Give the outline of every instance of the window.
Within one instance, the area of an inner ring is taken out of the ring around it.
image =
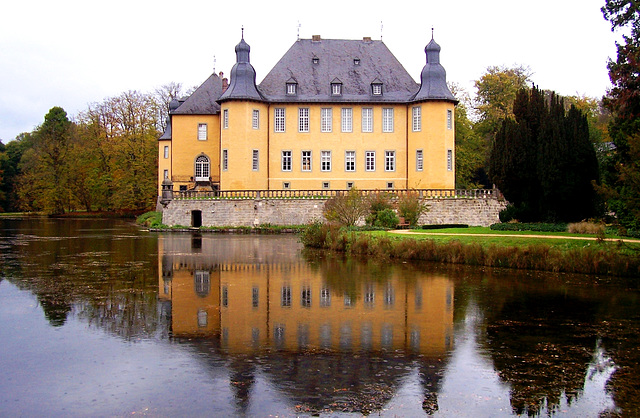
[[[354,183],[352,182],[347,182],[346,187],[347,190],[349,190],[353,188],[354,187]]]
[[[311,307],[312,300],[311,297],[311,288],[308,286],[303,286],[302,290],[301,291],[301,306],[306,308]]]
[[[208,157],[201,155],[196,158],[195,165],[195,181],[208,181],[210,174],[210,163]]]
[[[417,106],[412,108],[412,122],[413,120],[412,126],[412,130],[415,132],[421,131],[421,107]]]
[[[223,129],[228,129],[229,125],[229,111],[228,109],[224,109],[223,112]]]
[[[313,57],[312,59],[312,63],[315,64],[319,64],[319,58],[317,57]]]
[[[366,151],[365,154],[365,170],[368,171],[375,171],[375,151]]]
[[[198,140],[207,140],[207,124],[205,123],[202,123],[198,124]]]
[[[447,110],[447,129],[450,130],[452,129],[453,121],[453,114],[452,110]]]
[[[358,58],[354,58],[354,65],[360,65],[360,59]]]
[[[387,189],[393,189],[394,187],[394,183],[392,182],[387,182]]]
[[[331,171],[331,151],[321,151],[321,171]]]
[[[286,84],[287,90],[287,95],[296,95],[297,93],[297,83],[293,82],[289,82]]]
[[[342,94],[342,84],[340,83],[332,83],[331,86],[331,91],[333,96],[338,96]]]
[[[168,179],[169,177],[169,170],[167,169],[165,169],[163,173],[163,177],[164,179]]]
[[[302,171],[311,171],[312,163],[312,156],[311,151],[302,151],[302,168],[301,166]]]
[[[299,108],[299,132],[309,132],[309,108]]]
[[[323,307],[330,307],[331,305],[331,298],[330,289],[327,287],[322,287],[320,293],[320,306]]]
[[[342,108],[341,113],[342,113],[341,122],[341,128],[342,132],[352,132],[352,109],[350,108]]]
[[[394,126],[394,109],[392,108],[383,108],[383,132],[393,132]]]
[[[281,290],[281,306],[284,307],[290,307],[291,305],[291,290],[290,286],[283,286]]]
[[[274,113],[274,131],[277,132],[285,132],[285,109],[283,108],[275,108]]]
[[[330,183],[328,182],[323,182],[322,185],[322,189],[326,189],[324,190],[330,189]]]
[[[283,182],[283,190],[288,190],[292,187],[290,187],[290,182]]]
[[[259,129],[259,110],[254,109],[252,113],[252,128],[255,129]]]
[[[447,152],[447,169],[448,171],[452,171],[453,167],[453,156],[452,149],[448,149]]]
[[[380,83],[372,83],[372,94],[375,95],[382,95],[382,84]]]
[[[362,111],[362,132],[373,132],[373,108],[363,108]]]
[[[222,286],[221,293],[221,305],[224,307],[228,307],[228,287],[226,286]]]
[[[332,132],[332,109],[330,108],[322,108],[321,111],[321,132]]]
[[[165,159],[169,158],[169,146],[164,146],[164,157]]]
[[[423,150],[416,150],[416,171],[423,171],[424,165]]]
[[[385,151],[385,171],[395,171],[395,151]]]
[[[345,151],[345,171],[350,172],[354,172],[355,170],[355,163],[356,159],[355,155],[355,151]]]
[[[224,171],[228,170],[228,151],[227,149],[223,149],[222,152],[222,170],[224,170]]]
[[[281,162],[282,171],[291,171],[292,169],[292,151],[282,151],[282,164]]]
[[[254,308],[258,308],[259,306],[259,288],[257,287],[253,287],[252,290],[252,307]]]
[[[253,151],[252,149],[252,170],[254,171],[258,171],[259,169],[259,150],[254,149]]]

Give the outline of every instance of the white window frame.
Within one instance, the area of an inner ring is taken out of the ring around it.
[[[370,86],[372,86],[372,95],[382,95],[382,84],[378,83],[374,83]]]
[[[321,111],[321,132],[332,132],[332,108],[322,108]]]
[[[285,132],[286,120],[286,109],[284,108],[275,108],[274,111],[274,132]]]
[[[301,171],[308,172],[312,171],[312,151],[310,150],[302,150],[301,153]]]
[[[321,152],[321,171],[324,172],[328,172],[332,171],[331,168],[331,151],[329,150],[324,150],[322,151]]]
[[[331,87],[332,96],[338,96],[342,95],[342,84],[340,83],[333,83],[332,82]]]
[[[385,151],[385,171],[390,172],[392,172],[396,170],[396,152],[392,150],[389,150]]]
[[[373,108],[362,108],[362,132],[369,133],[369,132],[373,132]]]
[[[167,159],[169,158],[169,146],[164,146],[164,158]]]
[[[163,177],[164,179],[168,179],[169,177],[169,171],[168,169],[164,169],[163,173]]]
[[[281,170],[284,171],[292,171],[292,151],[290,150],[283,150],[281,153]]]
[[[290,182],[283,182],[283,190],[289,190],[291,189],[291,185]]]
[[[447,161],[446,159],[447,167],[447,171],[453,171],[453,150],[451,149],[447,149],[447,156],[446,154]]]
[[[287,95],[296,95],[297,93],[297,83],[288,83],[286,84],[287,90]]]
[[[330,189],[330,182],[326,181],[328,182],[323,182],[322,185],[322,189],[326,190]]]
[[[298,123],[298,131],[302,133],[308,133],[309,131],[309,112],[310,112],[309,108],[299,108]]]
[[[207,156],[203,155],[199,155],[196,159],[194,163],[194,177],[195,181],[208,181],[210,177],[210,160]]]
[[[370,172],[374,172],[376,168],[375,165],[375,160],[376,152],[374,151],[365,151],[365,171]]]
[[[222,169],[223,171],[227,171],[228,169],[228,149],[223,149],[222,152]]]
[[[208,127],[206,123],[198,123],[198,127],[197,136],[198,140],[202,141],[206,141],[208,136]]]
[[[386,133],[389,133],[394,131],[394,109],[392,108],[383,108],[382,131]]]
[[[341,111],[341,131],[344,132],[352,132],[353,128],[353,109],[351,108],[342,108]]]
[[[418,149],[420,150],[416,150],[416,171],[423,171],[424,167],[424,153],[422,149]]]
[[[356,170],[356,151],[354,150],[349,150],[345,151],[345,171],[348,172],[355,172]]]
[[[412,130],[413,132],[417,132],[421,131],[421,106],[416,106],[412,108]]]
[[[447,126],[447,129],[450,130],[453,128],[453,111],[449,109],[447,109],[447,113],[446,118],[447,118],[446,122]]]
[[[252,152],[252,171],[259,171],[259,150],[257,149],[253,149]]]
[[[252,129],[259,129],[259,125],[260,125],[259,121],[260,117],[260,111],[256,109],[253,109],[252,114]]]
[[[224,109],[223,112],[223,129],[228,129],[229,125],[229,109]]]

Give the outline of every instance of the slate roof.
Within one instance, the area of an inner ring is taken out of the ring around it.
[[[419,89],[418,85],[382,41],[365,39],[361,40],[309,39],[299,39],[293,45],[267,75],[258,87],[263,96],[270,102],[405,102],[409,101]],[[371,95],[371,83],[377,79],[383,83],[383,94],[379,96]],[[293,78],[298,83],[296,96],[286,95],[286,82]],[[331,95],[331,84],[336,78],[342,83],[342,93],[339,97]]]
[[[226,100],[247,100],[262,101],[263,98],[256,87],[256,73],[250,62],[250,47],[242,38],[240,42],[235,48],[236,54],[236,63],[233,67],[230,74],[230,83],[227,89],[219,99],[219,103]]]
[[[217,102],[222,93],[222,80],[218,75],[214,73],[200,86],[176,109],[171,112],[171,114],[199,114],[201,115],[220,114],[220,106]]]
[[[412,101],[437,100],[445,100],[457,102],[457,101],[449,89],[446,83],[446,72],[444,68],[440,63],[439,55],[442,48],[432,39],[429,44],[425,47],[427,62],[421,73],[421,82],[420,89],[416,94]]]

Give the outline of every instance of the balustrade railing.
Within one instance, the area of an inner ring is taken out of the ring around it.
[[[172,199],[294,199],[324,199],[348,193],[350,190],[216,190],[212,191],[192,190],[172,191]],[[373,190],[357,190],[361,193],[367,195],[383,193],[388,195],[393,198],[410,193],[425,199],[501,199],[502,195],[499,190],[495,189],[409,189],[381,190],[377,189]]]

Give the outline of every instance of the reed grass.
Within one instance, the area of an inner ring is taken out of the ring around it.
[[[349,232],[331,225],[318,224],[304,231],[303,244],[310,247],[322,248],[346,253],[350,255],[407,260],[415,260],[468,265],[590,274],[640,277],[640,255],[626,254],[611,246],[601,246],[573,247],[566,249],[555,247],[545,243],[538,243],[516,246],[491,244],[483,245],[476,242],[466,243],[456,239],[445,241],[438,241],[431,239],[416,239],[409,237],[396,238],[366,233]]]

